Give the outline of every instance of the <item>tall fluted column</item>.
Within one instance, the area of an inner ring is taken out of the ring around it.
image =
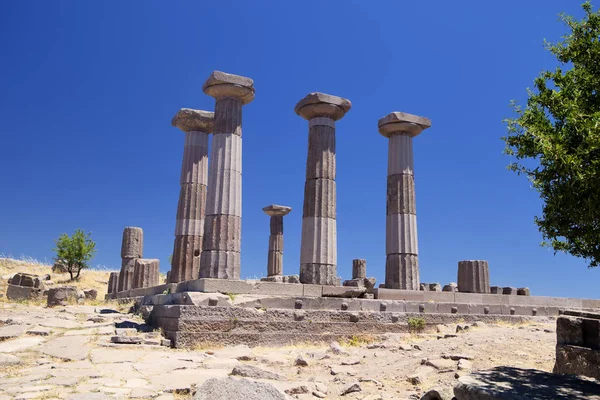
[[[281,276],[283,272],[283,248],[284,244],[283,235],[283,217],[291,211],[291,207],[276,205],[270,205],[263,208],[263,211],[270,216],[270,230],[268,254],[267,273],[267,277]]]
[[[395,289],[419,290],[419,274],[414,175],[412,140],[425,129],[431,126],[430,119],[400,112],[393,112],[378,121],[379,132],[389,139],[388,148],[387,204],[386,231],[386,274],[385,287]]]
[[[215,98],[214,129],[210,156],[206,211],[205,212],[204,234],[199,277],[204,278],[240,279],[241,226],[242,154],[242,106],[251,102],[254,97],[253,80],[245,77],[214,71],[203,85],[203,92]]]
[[[335,181],[336,171],[335,122],[341,119],[351,107],[351,102],[343,98],[321,93],[311,93],[301,100],[295,107],[295,112],[309,122],[308,154],[307,158],[301,242],[300,271],[300,282],[308,284],[315,284],[332,285],[336,284],[337,278],[336,266],[337,262],[336,201],[336,185]]]
[[[129,290],[133,288],[133,281],[135,261],[143,256],[143,232],[142,228],[136,227],[126,227],[123,232],[121,253],[122,261],[122,266],[119,274],[118,287],[118,291]]]
[[[185,132],[185,139],[180,182],[181,186],[176,218],[175,238],[171,269],[169,276],[169,283],[175,283],[198,278],[204,226],[204,217],[206,202],[208,174],[208,138],[213,129],[214,113],[205,111],[183,108],[172,118],[172,125]]]

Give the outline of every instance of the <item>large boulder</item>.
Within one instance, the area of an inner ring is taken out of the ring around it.
[[[231,400],[235,399],[254,400],[287,400],[290,398],[270,384],[246,379],[237,379],[229,377],[219,379],[213,378],[206,381],[203,385],[199,387],[194,397],[194,400]]]
[[[65,262],[62,260],[57,260],[54,264],[52,268],[52,272],[55,273],[68,273],[67,266],[66,262]]]
[[[94,300],[96,300],[97,296],[97,290],[93,289],[86,289],[88,290],[84,290],[84,293],[85,299]]]
[[[9,284],[7,288],[6,296],[9,300],[14,301],[19,301],[32,299],[42,295],[42,289],[31,287],[26,287],[15,285]]]
[[[48,307],[57,306],[65,306],[71,303],[77,302],[79,293],[77,288],[73,286],[62,286],[64,287],[52,288],[48,290],[47,304]]]

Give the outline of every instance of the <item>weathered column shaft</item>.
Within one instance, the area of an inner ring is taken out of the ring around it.
[[[210,157],[203,243],[199,277],[204,278],[240,279],[242,176],[242,106],[250,102],[254,96],[253,81],[247,78],[215,71],[204,84],[203,91],[216,98],[214,118],[214,126]]]
[[[418,251],[413,165],[412,137],[404,133],[399,133],[390,137],[388,147],[388,164],[386,220],[386,288],[394,288],[414,290],[418,290],[419,283]]]
[[[309,122],[308,153],[307,157],[301,241],[300,270],[300,279],[301,283],[332,285],[338,284],[337,269],[336,190],[336,153],[335,122],[343,117],[351,108],[350,100],[322,93],[310,93],[296,105],[295,112]]]
[[[413,155],[413,138],[431,126],[431,122],[426,118],[399,112],[393,112],[378,121],[379,133],[388,138],[388,159],[386,209],[386,276],[385,287],[393,289],[419,290],[420,283],[419,274],[417,232]]]
[[[267,271],[267,276],[282,275],[283,269],[283,248],[284,244],[283,237],[283,216],[270,216],[270,230],[268,256]]]
[[[366,260],[364,259],[354,259],[352,262],[352,279],[365,279],[366,277]]]
[[[118,291],[119,273],[117,272],[111,272],[109,277],[108,288],[107,293],[110,294],[114,293]]]
[[[459,261],[458,266],[458,276],[457,280],[459,292],[476,293],[491,293],[488,262],[484,260],[465,260],[463,261]]]
[[[176,217],[175,239],[170,272],[168,282],[175,283],[198,278],[203,238],[208,175],[208,137],[213,128],[214,116],[212,112],[183,108],[173,117],[172,124],[185,132],[184,148],[180,181],[181,186]]]
[[[301,244],[301,270],[300,279],[316,283],[333,285],[335,281],[337,260],[336,201],[336,184],[335,180],[336,170],[335,125],[334,119],[323,117],[318,117],[309,120],[309,140],[304,198]]]
[[[123,235],[121,252],[122,264],[118,282],[118,291],[130,290],[133,286],[133,277],[135,262],[136,258],[141,258],[143,254],[143,229],[136,227],[126,227],[124,230]]]

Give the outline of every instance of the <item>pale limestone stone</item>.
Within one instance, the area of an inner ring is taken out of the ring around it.
[[[204,132],[208,133],[212,132],[214,124],[214,113],[208,111],[191,109],[187,108],[181,108],[172,119],[171,124],[185,132],[196,131]]]

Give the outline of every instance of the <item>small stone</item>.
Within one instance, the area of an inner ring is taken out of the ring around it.
[[[144,345],[150,345],[157,346],[161,345],[161,341],[157,339],[144,339],[143,342]]]
[[[161,346],[170,347],[171,347],[171,340],[169,339],[161,339],[160,344]]]
[[[0,366],[16,365],[22,363],[21,359],[16,356],[9,354],[4,354],[0,353]]]
[[[442,355],[442,358],[446,359],[450,359],[456,361],[463,359],[466,360],[473,360],[474,358],[473,356],[465,354],[453,354],[449,355]]]
[[[354,359],[352,360],[342,361],[341,364],[343,366],[349,366],[356,365],[360,364],[360,360],[358,359]]]
[[[420,400],[444,400],[440,393],[440,391],[435,389],[431,389],[420,398]]]
[[[445,338],[455,338],[459,336],[455,334],[454,334],[446,334],[442,337]]]
[[[341,396],[344,396],[348,394],[362,391],[362,389],[359,383],[354,383],[346,389],[341,393]]]
[[[456,326],[456,333],[464,332],[469,330],[469,325],[460,325],[460,324]]]
[[[458,369],[460,370],[464,370],[468,371],[472,370],[472,362],[466,359],[460,359],[458,362]]]
[[[316,390],[312,392],[312,395],[315,397],[323,399],[327,397],[328,396],[324,393],[320,392]]]
[[[296,366],[304,367],[308,366],[308,362],[301,356],[298,356],[295,361],[294,364]]]
[[[84,293],[85,299],[92,300],[96,300],[97,296],[97,290],[93,289],[86,289],[88,290],[84,290]]]
[[[328,389],[326,385],[322,383],[318,382],[316,383],[315,384],[315,389],[320,392],[326,395],[328,393]]]
[[[348,308],[348,304],[345,302],[344,301],[341,305],[341,310],[347,310]]]
[[[451,360],[441,359],[435,359],[431,360],[427,360],[424,365],[430,366],[438,370],[454,370],[456,366],[455,362]]]
[[[488,327],[486,323],[481,321],[475,321],[472,325],[472,326],[480,328],[486,328]]]
[[[142,338],[133,336],[121,336],[117,335],[119,336],[113,336],[111,337],[111,341],[112,343],[125,344],[141,344],[142,342]]]
[[[408,344],[401,343],[399,346],[399,349],[405,351],[410,351],[414,348]]]
[[[307,386],[302,385],[297,387],[296,387],[285,390],[285,393],[290,395],[294,395],[305,394],[309,393],[309,390]]]
[[[334,341],[330,343],[330,348],[333,353],[337,355],[347,355],[348,353],[344,350],[341,347],[337,342]]]
[[[270,371],[264,370],[260,368],[249,365],[240,365],[233,368],[231,375],[233,375],[250,378],[257,379],[282,380],[284,380],[284,377],[276,373]]]

